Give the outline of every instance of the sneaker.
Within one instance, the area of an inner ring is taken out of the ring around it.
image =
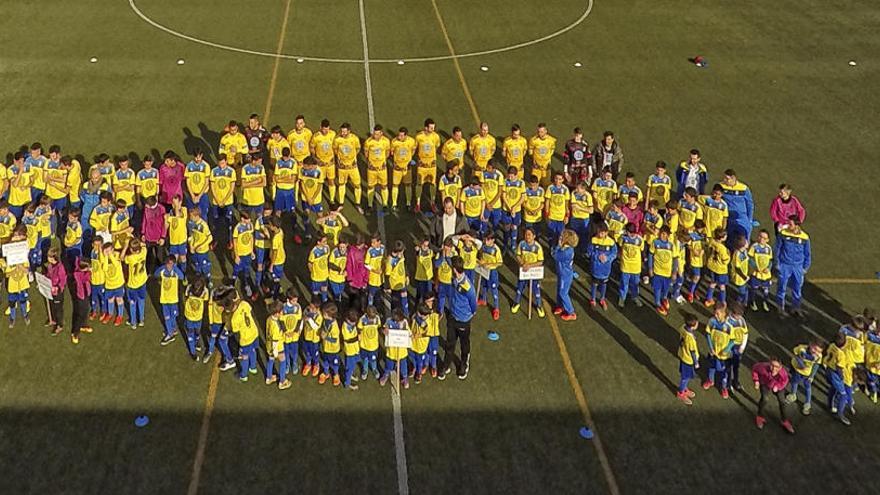
[[[438,376],[438,371],[435,369],[431,369],[430,373],[432,378],[437,378]]]
[[[383,375],[379,380],[379,384],[384,387],[387,382],[388,378],[388,375]]]
[[[265,381],[266,385],[271,385],[277,382],[277,377],[273,375],[272,377],[266,379]]]
[[[171,343],[175,340],[176,340],[176,335],[172,334],[173,335],[165,335],[160,342],[160,345],[165,346],[169,345]]]
[[[445,380],[446,376],[449,372],[449,370],[448,369],[440,372],[438,376],[437,375],[438,380],[442,381]]]
[[[643,307],[644,304],[640,298],[636,297],[634,300],[634,304],[639,308]]]
[[[280,381],[279,386],[278,385],[279,390],[285,390],[291,387],[292,383],[289,379],[286,379],[281,382]]]
[[[618,307],[622,309],[625,308],[626,304],[626,299],[624,298],[620,298],[618,302]]]
[[[714,382],[712,381],[707,380],[703,382],[702,387],[704,390],[708,390],[714,386]]]
[[[795,402],[796,402],[797,398],[796,394],[792,393],[790,393],[785,396],[786,404],[791,404]]]
[[[409,389],[410,385],[409,386],[409,382],[407,379],[403,379],[405,380],[402,380],[402,384],[404,389]]]
[[[302,243],[302,238],[299,234],[295,234],[293,237],[294,243],[298,245],[301,245]]]
[[[763,300],[762,304],[762,308],[764,312],[769,312],[770,310],[770,308],[767,302]]]
[[[88,319],[91,321],[96,319],[98,315],[97,314],[95,311],[93,311],[89,313]]]
[[[421,374],[414,376],[414,381],[416,384],[420,384],[422,381],[422,376]]]
[[[832,405],[830,409],[830,412],[833,414],[837,414],[838,412],[838,411],[837,407]]]
[[[214,354],[213,352],[210,352],[205,354],[202,360],[202,363],[205,364],[209,363],[212,358]]]
[[[596,306],[596,301],[593,299],[589,299],[589,303],[591,308],[595,308]]]
[[[57,326],[52,330],[51,335],[52,336],[56,336],[62,333],[62,329],[63,330],[61,326]]]
[[[856,415],[856,411],[853,403],[849,407],[850,414],[852,415]]]
[[[360,215],[364,215],[364,209],[359,205],[355,207],[357,208],[356,209]]]
[[[119,315],[121,316],[117,316],[114,322],[114,326],[120,326],[124,323],[124,319],[123,316]]]
[[[109,323],[112,317],[111,316],[109,313],[105,313],[101,316],[100,321],[101,323],[105,324]]]
[[[744,391],[744,389],[740,383],[735,383],[730,387],[735,391],[741,393],[745,392]]]
[[[685,392],[688,398],[694,398],[696,394],[695,393],[695,392],[689,389],[686,389]]]
[[[843,424],[846,426],[850,426],[851,425],[851,421],[847,418],[846,417],[841,415],[842,416],[838,416],[838,420]]]
[[[129,323],[129,327],[133,330],[137,330],[137,324],[135,323]]]
[[[686,301],[686,300],[682,295],[678,295],[675,299],[676,303],[680,305],[685,303]]]
[[[694,294],[689,292],[689,293],[686,294],[685,298],[688,303],[693,303],[695,296],[694,298]]]
[[[334,375],[332,380],[333,386],[338,386],[341,384],[341,380],[339,376],[340,375]]]
[[[317,364],[312,367],[311,376],[313,377],[317,377],[320,373],[320,369],[318,365]]]
[[[784,420],[786,421],[782,421],[781,425],[789,434],[793,434],[796,432],[795,431],[792,424],[791,424],[790,420]]]
[[[477,305],[481,307],[482,306],[486,306],[487,303],[486,302],[484,299],[478,299],[477,301]]]
[[[677,391],[676,396],[680,401],[689,406],[693,404],[693,402],[688,396],[686,392],[687,391],[683,392],[678,392]]]
[[[304,364],[302,371],[302,376],[308,376],[311,370],[311,365],[309,364]]]
[[[318,378],[318,383],[320,384],[324,384],[327,380],[329,377],[329,376],[323,373],[321,373]]]
[[[662,305],[656,308],[658,314],[659,314],[664,317],[668,315],[668,310],[664,307]]]
[[[87,327],[81,327],[80,332],[83,333],[90,334],[94,331],[93,330],[91,327],[85,326]]]
[[[232,361],[227,361],[223,363],[222,363],[220,367],[220,371],[227,371],[235,368],[236,366],[234,362]]]
[[[71,343],[75,345],[79,343],[79,337],[76,335],[71,335]]]
[[[805,404],[804,404],[801,410],[802,414],[806,416],[809,416],[811,412],[811,404],[809,403]]]
[[[258,369],[256,368],[251,368],[248,370],[249,374],[257,375],[256,374],[258,373]]]
[[[729,390],[726,388],[725,388],[721,390],[721,395],[722,399],[729,399]]]
[[[870,401],[871,399],[872,403],[877,404],[878,402],[878,394],[877,392],[873,392],[870,396]]]
[[[511,307],[511,313],[514,314],[518,313],[518,312],[520,308],[520,304],[515,304],[515,305]]]
[[[540,318],[544,318],[545,316],[545,312],[542,307],[538,307],[537,309],[536,307],[537,316]]]
[[[352,391],[356,391],[360,388],[359,387],[357,384],[353,383],[351,383],[347,388]]]
[[[361,374],[360,376],[360,380],[365,382],[368,377],[368,373],[365,369]]]
[[[28,316],[24,316],[23,319],[26,326],[30,326],[31,322],[30,317]]]
[[[715,303],[714,299],[706,299],[704,302],[704,306],[707,308],[712,308],[715,304]]]
[[[564,309],[561,307],[558,306],[553,308],[553,314],[558,316],[564,313]]]
[[[564,321],[573,321],[577,320],[577,315],[574,313],[568,313],[561,315],[560,319],[561,318]]]
[[[750,309],[753,311],[758,311],[757,301],[752,301],[750,305]]]
[[[140,321],[138,324],[139,327],[143,327],[145,326],[145,322],[144,321]]]
[[[766,418],[765,418],[761,416],[756,416],[756,420],[755,420],[757,428],[760,430],[762,430],[766,422]]]
[[[248,376],[246,375],[242,377],[239,377],[240,382],[242,383],[246,383],[248,380]]]
[[[491,313],[494,321],[498,321],[500,317],[500,310],[497,308],[493,308]]]
[[[602,309],[607,311],[608,307],[607,301],[605,299],[601,299],[599,302],[599,304],[602,308]]]
[[[380,376],[380,374],[378,370],[374,370],[373,375],[376,380],[379,380]]]
[[[417,202],[414,206],[413,211],[418,214],[419,213],[421,213],[421,207],[420,202]]]
[[[668,311],[670,308],[670,304],[668,299],[663,299],[661,302],[662,307],[666,309],[668,313]]]

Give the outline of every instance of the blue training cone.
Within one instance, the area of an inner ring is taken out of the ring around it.
[[[580,428],[579,432],[581,437],[588,440],[593,438],[594,437],[594,433],[592,431],[589,427],[583,426],[585,427]]]
[[[500,338],[500,334],[494,331],[489,331],[487,335],[488,339],[491,341],[498,341]]]
[[[757,220],[753,220],[752,225],[755,228],[760,227],[760,222]]]
[[[134,423],[136,427],[141,428],[142,428],[148,425],[150,420],[148,416],[144,415],[140,415],[135,418]]]

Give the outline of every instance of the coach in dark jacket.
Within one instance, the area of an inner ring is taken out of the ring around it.
[[[594,169],[599,177],[604,167],[608,166],[612,173],[612,177],[616,182],[623,166],[623,154],[619,143],[616,141],[614,133],[606,130],[603,134],[603,138],[595,147],[593,151]]]
[[[457,211],[451,198],[446,198],[443,203],[443,212],[435,217],[430,232],[431,242],[435,249],[439,249],[446,238],[450,236],[464,234],[468,232],[468,225],[465,217]]]

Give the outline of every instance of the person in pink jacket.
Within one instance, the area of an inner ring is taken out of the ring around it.
[[[778,358],[771,357],[769,361],[756,363],[752,368],[752,378],[756,390],[760,391],[756,421],[757,428],[762,430],[766,422],[764,411],[768,394],[776,396],[779,406],[782,427],[790,434],[794,434],[794,429],[787,415],[785,393],[789,378],[787,372]]]
[[[780,228],[788,224],[789,218],[793,215],[797,216],[800,223],[803,223],[806,213],[805,209],[799,199],[792,194],[791,186],[787,184],[780,184],[778,196],[773,200],[770,206],[770,216],[774,223],[777,234]]]

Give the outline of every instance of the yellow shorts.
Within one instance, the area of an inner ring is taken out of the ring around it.
[[[549,184],[550,176],[550,172],[549,167],[545,168],[533,166],[531,170],[531,174],[536,176],[541,184],[545,185]],[[520,169],[520,173],[522,173],[522,169]]]
[[[335,164],[329,163],[324,163],[319,161],[318,166],[322,172],[326,181],[335,181],[336,177],[336,168]]]
[[[388,178],[387,169],[381,169],[377,170],[373,169],[367,169],[367,184],[368,188],[373,188],[377,186],[388,187]]]
[[[429,164],[420,164],[417,168],[417,183],[421,185],[422,184],[436,184],[437,180],[437,170],[436,163]]]
[[[408,185],[412,184],[412,174],[409,169],[405,170],[400,170],[395,167],[392,170],[392,185],[396,186],[401,184]]]
[[[347,168],[343,168],[339,167],[337,171],[338,175],[338,179],[337,183],[340,185],[350,184],[354,187],[360,187],[362,182],[360,173],[357,167]]]

